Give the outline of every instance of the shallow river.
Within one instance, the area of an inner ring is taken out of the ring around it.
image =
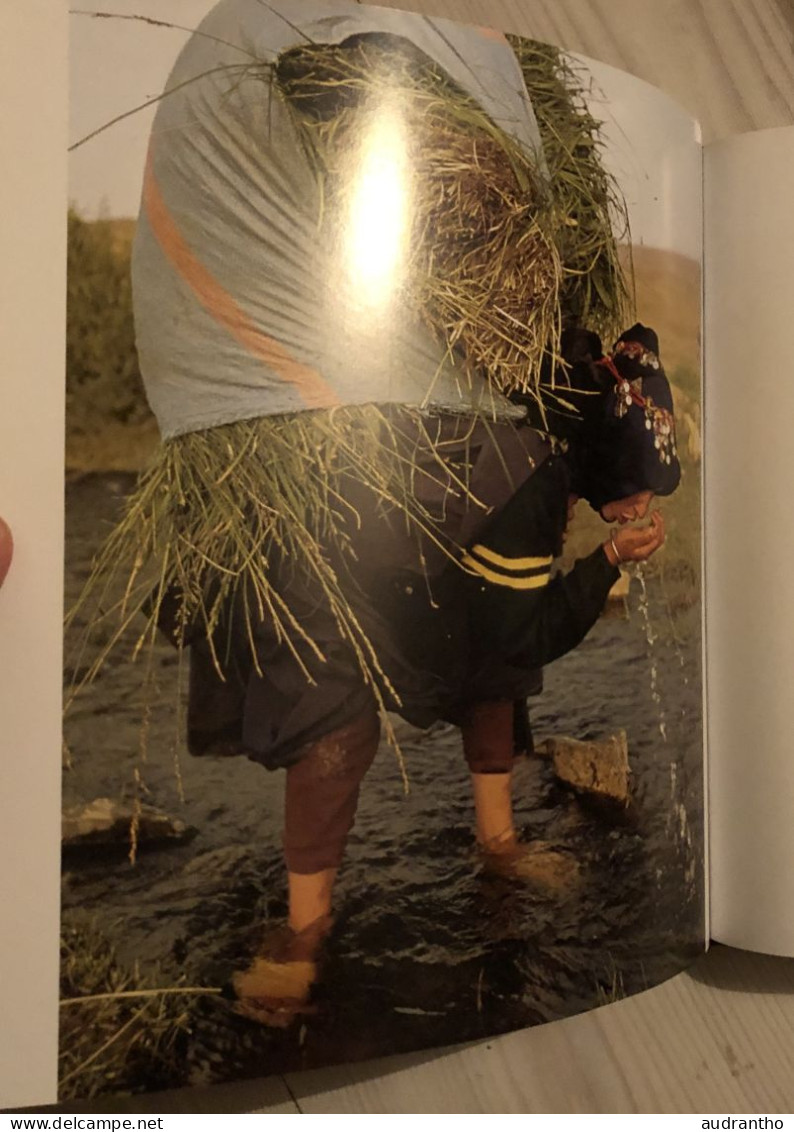
[[[402,743],[411,790],[406,796],[394,753],[384,745],[364,783],[358,819],[338,888],[337,917],[315,1015],[285,1031],[269,1031],[234,1015],[222,998],[202,999],[177,1083],[221,1081],[459,1042],[565,1016],[653,985],[683,967],[701,949],[703,921],[699,616],[697,607],[672,615],[660,585],[648,586],[649,623],[641,611],[643,584],[632,580],[628,619],[603,618],[579,648],[546,670],[544,692],[530,703],[535,740],[555,734],[598,739],[622,727],[628,732],[634,806],[622,821],[585,809],[538,758],[522,760],[516,773],[516,813],[525,836],[563,844],[576,852],[583,883],[573,895],[551,898],[520,884],[484,876],[474,849],[471,800],[458,732],[446,726]],[[174,765],[177,669],[174,651],[164,643],[155,653],[158,692],[151,718],[144,775],[150,802],[199,830],[192,842],[140,855],[135,867],[123,858],[65,863],[64,916],[89,918],[118,943],[122,959],[157,964],[167,980],[185,975],[190,984],[219,985],[246,962],[266,920],[276,924],[285,914],[284,877],[279,848],[282,778],[242,759],[180,759],[185,802],[180,802]],[[120,651],[72,710],[65,729],[73,767],[65,775],[65,803],[130,795],[139,753],[141,664],[131,665]],[[115,475],[87,477],[69,487],[67,502],[67,603],[78,593],[92,555],[132,480]]]

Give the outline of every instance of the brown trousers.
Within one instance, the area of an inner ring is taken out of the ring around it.
[[[464,754],[471,773],[478,774],[503,774],[511,771],[518,746],[526,746],[517,742],[516,727],[516,715],[513,701],[501,700],[474,703],[469,708],[461,723]]]
[[[341,862],[348,836],[354,822],[361,783],[375,756],[380,736],[380,720],[373,706],[353,720],[305,747],[298,761],[287,769],[283,847],[288,871],[300,874],[310,874],[338,867]]]
[[[285,807],[284,852],[288,871],[300,874],[310,874],[338,867],[341,863],[348,836],[353,827],[361,783],[375,756],[380,736],[380,722],[373,706],[354,720],[306,747],[299,761],[288,768]],[[461,725],[465,758],[472,773],[507,773],[513,768],[515,743],[513,701],[493,701],[473,705]]]

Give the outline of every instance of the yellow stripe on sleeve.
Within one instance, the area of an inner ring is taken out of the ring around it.
[[[494,584],[518,590],[527,590],[541,588],[548,584],[550,577],[550,571],[541,574],[537,574],[527,577],[513,577],[495,572],[489,569],[481,563],[472,558],[469,554],[465,554],[462,559],[463,565],[488,581]]]
[[[512,571],[529,570],[544,567],[550,567],[553,559],[551,555],[540,557],[509,558],[501,555],[478,543],[470,549],[472,553],[496,566]]]

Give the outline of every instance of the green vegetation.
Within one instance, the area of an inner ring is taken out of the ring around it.
[[[137,964],[126,966],[120,959],[113,944],[89,922],[65,924],[62,931],[61,998],[59,1080],[59,1100],[90,1100],[100,1094],[139,1091],[164,1087],[184,1077],[182,1048],[190,1028],[190,1017],[196,1001],[196,993],[184,993],[182,988],[170,988],[164,993],[154,993],[160,984],[158,970],[144,975]]]
[[[699,373],[689,365],[680,364],[675,367],[670,375],[671,384],[688,398],[699,404],[700,396],[700,380]]]
[[[630,319],[632,267],[630,253],[622,263],[619,245],[629,243],[628,210],[617,183],[602,163],[602,123],[589,112],[587,98],[589,78],[583,68],[576,68],[566,54],[556,47],[519,36],[508,36],[523,72],[539,128],[548,173],[551,201],[552,227],[563,270],[559,297],[564,323],[574,326],[585,326],[600,333],[608,342],[618,336]]]
[[[132,221],[99,220],[89,223],[71,209],[68,216],[66,376],[66,434],[67,468],[83,470],[98,468],[139,467],[142,457],[140,447],[150,451],[157,430],[145,399],[135,348],[130,273],[131,236],[135,226]]]

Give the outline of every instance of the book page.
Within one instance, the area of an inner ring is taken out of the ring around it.
[[[712,938],[738,947],[784,955],[794,955],[794,768],[789,719],[794,668],[794,597],[790,577],[794,551],[790,491],[794,478],[794,381],[791,374],[791,330],[794,307],[794,213],[791,208],[794,179],[794,127],[752,132],[714,143],[705,149],[705,267],[707,651]]]
[[[700,375],[701,153],[696,123],[657,90],[610,67],[491,31],[343,2],[111,0],[102,19],[71,15],[66,468],[66,607],[75,609],[87,577],[99,583],[68,623],[63,801],[61,1100],[218,1081],[448,1044],[560,1018],[643,990],[680,970],[705,948],[700,654]],[[561,319],[592,334],[567,393],[550,430],[531,397],[550,372]],[[57,1002],[54,915],[37,984],[47,989],[37,1097],[9,1082],[6,1104],[51,1099]],[[578,470],[576,424],[587,416],[629,453],[615,468],[609,449]],[[55,813],[46,823],[50,878],[60,849]],[[246,581],[212,609],[217,585],[236,573]],[[660,543],[660,506],[667,544],[640,564],[631,548]],[[41,923],[27,913],[19,919],[22,947]],[[29,515],[9,514],[22,547]],[[191,593],[209,616],[182,616]],[[169,82],[175,94],[135,114]],[[532,521],[508,519],[535,497]],[[91,563],[115,529],[101,573]],[[531,609],[551,610],[541,633]]]

